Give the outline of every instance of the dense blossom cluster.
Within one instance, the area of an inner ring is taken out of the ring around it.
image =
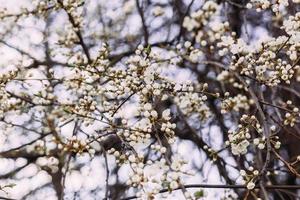
[[[216,165],[223,182],[234,184],[241,177],[244,188],[255,195],[260,193],[255,190],[265,173],[269,176],[278,167],[299,177],[296,167],[299,162],[299,156],[293,161],[285,161],[279,153],[285,143],[281,133],[299,136],[289,129],[297,129],[300,115],[297,90],[290,87],[295,82],[300,81],[300,11],[291,15],[286,12],[290,3],[299,4],[299,0],[251,0],[246,5],[234,4],[238,8],[243,8],[247,12],[262,12],[269,9],[277,16],[276,20],[282,22],[279,29],[285,34],[272,35],[255,41],[234,31],[228,19],[223,14],[224,4],[212,0],[206,1],[195,10],[188,10],[182,18],[181,32],[187,34],[167,44],[151,43],[146,19],[139,1],[126,1],[122,6],[123,13],[118,19],[129,17],[136,11],[140,16],[145,39],[144,46],[140,40],[129,46],[132,50],[119,54],[123,47],[111,42],[114,37],[104,30],[101,39],[109,42],[93,44],[92,39],[100,37],[88,29],[89,18],[85,21],[85,1],[67,0],[57,0],[45,1],[41,0],[16,15],[5,9],[0,11],[0,19],[5,21],[12,18],[17,22],[32,15],[51,24],[45,31],[51,39],[43,39],[46,50],[44,63],[17,48],[13,48],[22,55],[18,63],[0,74],[0,134],[7,136],[0,154],[3,159],[27,158],[29,163],[35,164],[38,170],[44,170],[54,179],[59,175],[64,185],[68,175],[68,170],[79,170],[84,165],[81,160],[103,158],[106,170],[106,189],[101,188],[101,192],[108,198],[110,167],[115,166],[114,170],[125,169],[124,188],[135,188],[136,197],[143,199],[153,199],[165,189],[171,192],[180,189],[185,199],[197,199],[201,192],[193,195],[185,188],[186,180],[194,174],[191,168],[195,168],[199,171],[206,170],[207,166],[198,164],[204,158],[212,161],[212,166]],[[150,8],[153,19],[168,18],[169,11],[159,4]],[[51,22],[51,13],[62,11],[65,22],[61,27]],[[183,139],[191,142],[199,152],[194,160],[192,152],[181,155],[188,148],[182,144]],[[221,199],[238,199],[242,192],[230,190],[225,192]],[[279,88],[288,88],[287,91],[294,94],[295,98],[289,98],[274,91]],[[105,20],[101,17],[103,25],[115,23],[117,28],[127,26],[126,23],[118,25],[115,19]],[[124,40],[128,43],[140,35],[128,34]],[[27,136],[20,142],[16,142],[14,134]],[[231,160],[229,165],[224,156],[224,151]],[[227,172],[226,166],[232,167],[232,174]],[[272,168],[270,164],[271,157],[275,160]],[[92,37],[91,41],[85,42],[86,37]],[[189,78],[183,78],[187,70]],[[118,171],[115,179],[119,181]],[[105,7],[98,6],[99,11]]]
[[[273,12],[278,14],[282,9],[290,5],[289,1],[287,0],[276,0],[272,1],[268,0],[251,0],[250,3],[247,4],[247,8],[255,8],[257,12],[261,12],[262,10],[271,9]],[[299,0],[292,0],[293,3],[300,3]]]

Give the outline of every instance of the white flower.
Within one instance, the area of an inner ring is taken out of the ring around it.
[[[158,115],[157,111],[153,110],[151,111],[151,115],[153,118],[157,118],[158,116]]]
[[[135,5],[135,1],[134,0],[130,0],[126,2],[125,1],[123,8],[124,13],[127,14],[131,12],[132,12],[133,8],[134,10]]]
[[[265,148],[265,144],[261,143],[258,145],[259,150],[260,149],[264,149]]]
[[[185,27],[188,31],[192,31],[198,24],[195,20],[189,17],[185,17],[183,23],[183,27]]]
[[[190,41],[186,41],[184,44],[185,48],[189,48],[191,46],[191,42]]]
[[[76,142],[73,144],[73,148],[77,149],[79,146],[80,145]]]
[[[135,174],[131,177],[132,182],[137,182],[135,183],[140,182],[141,178],[139,175]]]
[[[258,145],[260,141],[259,138],[255,138],[253,141],[254,146],[255,145]]]
[[[246,175],[246,171],[244,170],[240,170],[240,174],[241,176],[245,176]]]
[[[164,14],[164,12],[163,8],[159,6],[155,6],[153,10],[154,11],[152,11],[154,16],[160,16]]]
[[[144,78],[145,76],[144,80],[146,84],[151,84],[154,80],[154,69],[151,67],[150,67],[146,69],[144,73]]]
[[[221,39],[222,42],[218,43],[218,46],[230,47],[231,46],[234,44],[234,39],[230,36],[222,36]]]
[[[251,190],[255,188],[255,183],[251,181],[249,183],[248,181],[247,188],[249,190]]]
[[[161,153],[166,153],[167,150],[166,147],[162,147],[160,150]]]
[[[178,183],[176,181],[172,181],[170,184],[170,188],[173,189],[179,188],[177,187],[179,186]]]
[[[130,155],[128,159],[129,161],[133,163],[134,161],[135,163],[136,159],[134,155]]]
[[[218,8],[218,4],[213,1],[206,1],[206,2],[203,6],[203,10],[210,10],[217,9]]]
[[[166,120],[170,120],[171,119],[170,114],[170,109],[165,109],[167,110],[164,110],[162,114],[162,118]]]
[[[294,51],[290,54],[290,58],[293,62],[294,61],[297,59],[297,53],[298,52]]]
[[[278,140],[275,145],[275,148],[278,149],[280,148],[281,144],[280,140],[279,142]]]
[[[144,109],[147,110],[151,110],[152,109],[152,105],[150,103],[146,103],[144,106]]]
[[[270,127],[271,131],[275,131],[276,130],[276,126],[274,125],[273,125]]]
[[[234,144],[231,144],[232,152],[235,155],[246,154],[247,152],[247,148],[249,145],[250,144],[248,140],[244,140],[239,143],[237,144],[232,143]]]
[[[232,45],[231,46],[230,51],[234,54],[236,54],[244,52],[248,50],[247,45],[244,40],[240,39],[238,39],[237,43]]]
[[[144,116],[148,118],[149,116],[150,118],[150,112],[149,111],[145,111],[144,114]]]

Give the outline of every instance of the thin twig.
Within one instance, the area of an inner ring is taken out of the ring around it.
[[[143,30],[144,34],[144,43],[146,44],[143,44],[147,47],[148,46],[149,34],[148,29],[146,25],[144,14],[143,8],[142,7],[139,2],[139,0],[136,0],[136,4],[138,12],[140,16],[142,23]]]

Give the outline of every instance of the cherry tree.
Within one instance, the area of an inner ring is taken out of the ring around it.
[[[300,195],[300,125],[300,68],[300,0],[110,0],[0,0],[0,158],[1,198],[6,199],[156,199],[298,199]]]

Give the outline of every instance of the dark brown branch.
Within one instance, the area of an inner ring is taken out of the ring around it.
[[[68,17],[68,18],[74,29],[74,31],[76,34],[79,40],[79,42],[87,58],[88,62],[88,63],[92,63],[92,62],[88,48],[83,39],[83,37],[79,29],[78,24],[77,25],[71,13],[67,11],[63,4],[64,3],[60,0],[58,0],[58,2],[63,9],[67,13]]]
[[[184,16],[183,14],[180,20],[180,29],[178,37],[177,35],[177,40],[180,41],[180,39],[182,36],[184,32],[184,28],[183,25],[184,19],[188,14],[195,0],[192,0],[188,6],[184,14]]]
[[[144,12],[142,7],[139,2],[139,0],[136,0],[136,4],[138,12],[141,18],[142,24],[144,35],[144,42],[145,44],[143,45],[147,47],[148,46],[149,34],[148,29],[146,25],[145,17],[144,16]]]

